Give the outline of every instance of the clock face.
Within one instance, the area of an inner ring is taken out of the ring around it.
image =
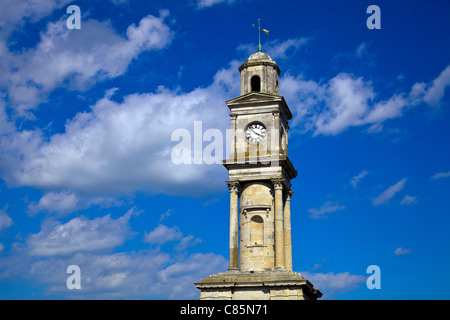
[[[263,124],[259,123],[253,123],[249,125],[248,125],[246,129],[246,137],[248,141],[253,143],[257,143],[261,141],[265,138],[266,134],[266,128]]]

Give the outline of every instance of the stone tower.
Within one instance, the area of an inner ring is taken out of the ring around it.
[[[225,102],[230,109],[231,127],[231,145],[229,158],[222,162],[229,173],[230,206],[229,271],[209,276],[194,285],[201,290],[201,299],[317,299],[323,294],[298,273],[292,271],[292,255],[290,211],[290,204],[293,193],[290,181],[298,175],[288,156],[288,121],[293,117],[283,97],[279,95],[279,80],[280,70],[276,62],[263,52],[257,52],[240,66],[240,96]]]

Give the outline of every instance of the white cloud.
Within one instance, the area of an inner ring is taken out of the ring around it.
[[[305,37],[299,38],[293,38],[282,41],[276,40],[265,43],[264,47],[264,51],[273,59],[285,59],[289,56],[293,56],[302,46],[306,45],[309,39]]]
[[[314,122],[312,119],[313,114],[320,112],[320,108],[324,104],[323,100],[326,90],[326,86],[312,80],[306,80],[302,75],[294,76],[286,72],[280,79],[280,87],[287,102],[290,103],[290,107],[294,115],[291,126],[293,130],[303,131],[304,132],[314,130]]]
[[[386,203],[397,193],[403,189],[407,179],[406,177],[388,188],[384,191],[378,196],[373,199],[372,201],[375,206]]]
[[[396,118],[401,115],[402,110],[407,104],[407,100],[401,96],[395,95],[387,100],[381,101],[376,103],[372,103],[376,95],[370,83],[364,82],[362,78],[356,78],[351,75],[342,73],[329,81],[326,88],[324,99],[326,108],[320,113],[314,115],[312,119],[314,123],[315,129],[314,134],[330,134],[335,135],[353,126],[359,126],[369,124],[379,124],[388,119]]]
[[[288,57],[295,55],[299,48],[307,44],[310,38],[302,37],[300,38],[291,38],[283,41],[275,40],[264,42],[264,46],[263,51],[269,55],[273,60],[280,59],[285,59]],[[236,49],[239,51],[244,53],[249,56],[256,52],[255,43],[251,44],[242,44]]]
[[[3,274],[15,266],[14,277],[30,276],[42,284],[46,293],[58,294],[64,297],[80,299],[199,299],[200,291],[192,284],[211,274],[225,271],[228,265],[224,257],[211,253],[187,254],[183,252],[175,255],[164,252],[157,250],[145,250],[107,254],[96,252],[79,252],[69,256],[53,256],[42,259],[28,260],[27,265],[21,265],[18,271],[14,259],[3,261]],[[82,290],[68,290],[65,286],[67,276],[66,271],[67,265],[78,265],[81,270],[81,282]],[[5,262],[9,265],[5,269]]]
[[[225,271],[229,263],[223,256],[212,253],[202,253],[190,254],[186,249],[200,241],[193,236],[184,237],[180,232],[172,236],[179,242],[172,253],[161,251],[161,248],[112,253],[134,234],[129,225],[129,218],[138,213],[132,209],[117,219],[107,216],[91,219],[81,216],[64,223],[48,220],[43,224],[40,232],[28,236],[23,244],[18,242],[11,246],[11,252],[0,260],[0,278],[31,279],[42,285],[43,294],[56,294],[62,297],[77,299],[198,299],[201,292],[192,284],[211,274]],[[82,290],[67,290],[65,285],[68,276],[65,271],[69,265],[78,265],[81,270],[81,282]]]
[[[78,210],[86,209],[93,205],[98,205],[102,207],[109,207],[115,205],[120,205],[123,203],[110,197],[95,197],[81,196],[73,192],[61,191],[63,192],[49,192],[43,195],[37,203],[33,202],[27,206],[28,212],[31,216],[41,212],[57,213],[58,216],[63,216]]]
[[[43,224],[42,229],[39,233],[29,235],[27,239],[27,243],[30,255],[39,256],[48,256],[69,255],[78,252],[87,252],[111,249],[125,242],[128,238],[132,236],[132,232],[128,226],[128,222],[131,216],[136,213],[132,207],[124,216],[117,219],[113,219],[108,215],[90,220],[83,216],[74,218],[64,224],[60,224],[53,221],[48,221]]]
[[[353,275],[348,272],[344,272],[335,274],[334,272],[324,273],[302,272],[301,271],[301,275],[311,282],[312,284],[324,294],[323,297],[328,298],[332,297],[336,293],[341,293],[351,291],[356,289],[362,284],[366,282],[366,277],[361,275]]]
[[[160,244],[160,245],[170,241],[178,240],[182,239],[183,235],[183,234],[179,229],[178,227],[169,228],[169,227],[160,224],[148,234],[145,234],[144,241],[149,243],[156,244]]]
[[[367,44],[365,43],[361,43],[358,47],[356,51],[356,57],[358,58],[362,58],[363,56],[367,51]]]
[[[441,172],[437,173],[430,178],[432,179],[438,179],[450,177],[450,171],[446,172]]]
[[[116,5],[118,5],[126,3],[130,1],[131,0],[110,0]]]
[[[125,56],[128,57],[135,58],[142,50],[148,50],[161,49],[165,47],[172,41],[173,33],[170,29],[164,22],[164,18],[168,15],[168,11],[160,11],[161,16],[157,17],[150,15],[140,20],[138,27],[134,24],[130,25],[127,30],[127,48],[125,50]]]
[[[400,247],[396,249],[395,248],[394,254],[397,255],[405,255],[410,254],[412,250],[411,249],[407,249]]]
[[[168,209],[167,211],[162,214],[161,215],[159,221],[160,222],[168,218],[172,215],[172,209]]]
[[[310,218],[317,219],[329,217],[326,215],[334,212],[345,209],[345,206],[341,205],[340,205],[336,202],[327,201],[318,209],[312,208],[307,211],[311,213]]]
[[[196,238],[192,235],[184,237],[183,233],[179,229],[178,227],[174,227],[170,228],[164,225],[160,224],[149,233],[145,233],[143,241],[148,243],[161,245],[168,242],[173,241],[178,241],[178,243],[175,247],[175,250],[181,251],[193,246],[201,242],[201,239]]]
[[[214,6],[215,5],[222,3],[232,4],[235,0],[198,0],[197,3],[197,7],[198,9],[202,9]]]
[[[36,22],[43,18],[58,8],[62,8],[72,0],[23,0],[19,1],[13,0],[2,0],[0,3],[0,37],[6,37],[14,29],[22,25],[28,20],[32,22]]]
[[[199,88],[187,93],[181,93],[161,88],[155,93],[133,94],[124,97],[120,103],[111,100],[111,91],[94,105],[89,112],[79,113],[66,123],[65,132],[44,138],[39,129],[18,131],[8,119],[4,108],[0,105],[0,130],[3,134],[0,138],[0,146],[4,152],[0,155],[2,176],[10,185],[23,186],[32,186],[38,188],[94,195],[128,194],[138,190],[169,194],[202,195],[224,189],[223,181],[226,173],[220,165],[175,165],[171,159],[171,152],[177,142],[171,141],[171,134],[175,129],[186,128],[191,134],[191,139],[202,139],[202,137],[194,137],[193,127],[194,121],[202,121],[203,131],[213,127],[222,131],[225,138],[225,128],[229,126],[227,114],[228,110],[224,102],[229,95],[237,94],[239,81],[232,81],[238,79],[237,62],[232,62],[229,67],[218,71],[212,84],[206,88]],[[204,184],[205,178],[212,183]]]
[[[377,99],[377,95],[371,83],[360,77],[346,73],[341,73],[327,81],[319,81],[307,80],[301,75],[295,77],[289,74],[284,75],[279,82],[287,101],[295,101],[291,106],[294,114],[293,125],[301,123],[304,131],[313,131],[314,135],[322,134],[327,135],[336,135],[351,127],[370,126],[367,132],[378,132],[382,130],[382,124],[387,120],[397,118],[402,116],[406,108],[415,106],[422,103],[432,106],[438,105],[445,93],[445,89],[450,85],[450,66],[447,66],[436,79],[429,84],[421,83],[415,83],[412,87],[410,92],[397,93],[386,99]]]
[[[89,20],[83,21],[82,28],[74,32],[66,27],[64,19],[47,24],[47,29],[41,33],[39,42],[36,47],[19,54],[11,54],[5,46],[1,50],[5,56],[5,61],[0,68],[7,76],[0,80],[0,86],[7,87],[10,106],[14,108],[18,115],[32,117],[31,111],[41,102],[45,100],[47,95],[58,86],[72,90],[83,90],[98,82],[108,78],[114,78],[124,74],[133,59],[137,58],[140,53],[150,50],[159,50],[169,45],[172,39],[173,33],[164,22],[164,17],[157,17],[149,15],[140,20],[138,25],[132,24],[127,28],[126,37],[119,35],[112,27],[109,22],[99,22],[95,20]]]
[[[351,183],[354,189],[357,185],[361,180],[362,179],[368,174],[368,171],[364,170],[357,175],[351,179]]]
[[[68,258],[54,257],[33,261],[29,269],[28,274],[42,284],[47,293],[59,294],[64,297],[79,299],[91,299],[148,298],[149,293],[157,294],[158,292],[153,288],[158,284],[154,281],[155,277],[152,274],[165,267],[170,260],[170,256],[164,253],[153,251],[141,251],[125,253],[106,254],[78,253]],[[81,284],[82,290],[67,290],[64,284],[67,278],[66,269],[68,265],[78,265],[81,270]]]
[[[57,193],[51,192],[46,194],[40,199],[38,203],[31,203],[28,207],[29,213],[34,214],[40,211],[44,211],[65,212],[67,211],[72,212],[77,205],[79,201],[78,196],[74,193],[69,193],[65,192]]]
[[[192,235],[188,235],[190,236],[183,237],[180,242],[179,242],[175,248],[175,250],[182,251],[195,245],[202,242],[202,240],[198,238],[196,238]]]
[[[201,280],[209,275],[226,270],[227,266],[227,261],[222,256],[210,253],[206,254],[194,254],[190,256],[185,260],[178,261],[157,273],[158,279],[161,285],[167,292],[170,288],[169,299],[174,299],[186,290],[190,298],[199,298],[199,290],[194,287],[193,283]]]
[[[417,197],[412,196],[408,195],[405,195],[405,196],[400,202],[401,205],[407,205],[416,204],[417,202]]]
[[[4,208],[0,210],[0,231],[2,231],[2,229],[6,229],[10,227],[12,224],[12,220],[7,213],[5,209],[6,208]]]
[[[444,97],[446,88],[450,85],[450,65],[446,67],[436,79],[434,79],[432,83],[427,86],[429,87],[425,90],[425,94],[423,100],[428,104],[432,106],[438,106],[442,98]]]
[[[363,120],[364,123],[375,124],[379,124],[389,119],[397,118],[397,117],[401,116],[403,108],[408,105],[408,100],[401,95],[395,95],[385,101],[382,101],[374,105],[373,109],[369,112]]]
[[[316,120],[316,133],[335,134],[340,132],[349,126],[358,125],[362,118],[367,112],[367,101],[374,98],[374,91],[360,78],[356,79],[346,74],[340,74],[330,80],[328,84],[326,100],[328,108],[326,112],[321,113]]]

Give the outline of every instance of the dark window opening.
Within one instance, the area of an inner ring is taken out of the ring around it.
[[[254,92],[260,92],[261,90],[261,81],[259,76],[253,76],[251,79],[251,91]]]
[[[262,217],[257,215],[251,218],[250,225],[250,232],[251,230],[250,237],[250,243],[253,245],[263,245],[264,243],[264,222]]]

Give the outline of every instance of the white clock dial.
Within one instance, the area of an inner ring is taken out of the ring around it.
[[[266,134],[266,128],[263,124],[259,123],[253,123],[249,125],[248,125],[245,132],[246,133],[246,137],[248,141],[253,143],[257,143],[261,141],[265,138]]]

